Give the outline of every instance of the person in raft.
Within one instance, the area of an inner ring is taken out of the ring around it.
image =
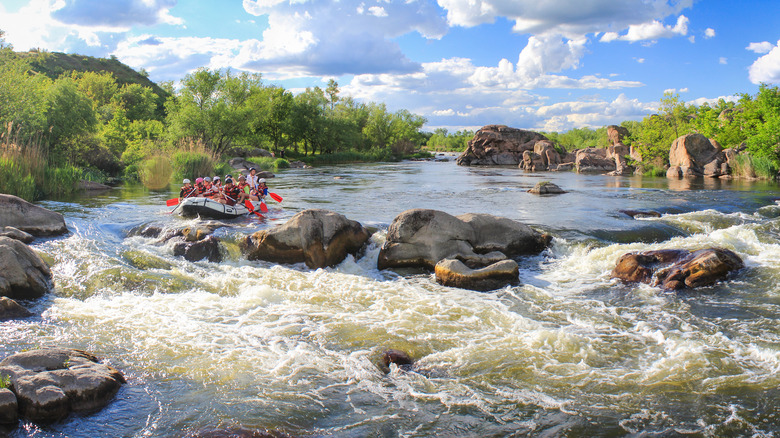
[[[179,199],[180,201],[185,198],[192,197],[197,195],[197,188],[192,186],[190,179],[184,179],[183,182],[184,185],[181,189]]]
[[[246,180],[247,179],[245,175],[241,174],[238,178],[237,187],[239,188],[240,192],[239,198],[237,199],[238,203],[243,203],[245,200],[250,199],[250,189],[249,185]]]
[[[255,191],[257,187],[257,182],[258,178],[256,169],[252,166],[249,170],[248,174],[247,181],[249,185],[250,191]]]
[[[265,197],[268,195],[268,188],[265,182],[266,181],[264,178],[260,178],[259,180],[258,178],[258,183],[257,188],[255,192],[256,200],[261,201],[259,202],[264,202]]]
[[[205,191],[204,180],[202,177],[198,177],[195,181],[195,193],[192,195],[198,197],[202,196]]]
[[[220,203],[226,204],[231,206],[236,205],[236,203],[242,193],[238,186],[233,184],[233,180],[231,178],[227,178],[224,185],[220,198],[218,199]]]

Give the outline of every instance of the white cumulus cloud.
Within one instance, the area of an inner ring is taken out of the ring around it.
[[[778,45],[774,46],[770,51],[763,56],[757,59],[749,68],[749,78],[752,83],[757,84],[763,83],[780,84],[780,41],[778,41]]]
[[[754,52],[760,54],[765,54],[770,52],[775,46],[771,43],[767,41],[761,42],[751,42],[746,48],[746,49]]]
[[[705,38],[707,39],[712,38],[716,36],[716,31],[712,28],[707,28],[705,31]]]
[[[649,22],[634,25],[630,25],[626,34],[621,35],[617,32],[608,32],[603,35],[600,40],[602,42],[610,42],[616,40],[620,40],[632,42],[645,41],[653,41],[662,38],[668,38],[687,35],[689,20],[686,16],[680,14],[675,25],[665,25],[656,19]]]

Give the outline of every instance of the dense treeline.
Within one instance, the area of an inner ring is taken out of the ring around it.
[[[4,42],[0,30],[0,126],[4,161],[0,162],[0,175],[12,175],[21,171],[18,167],[30,153],[54,168],[83,169],[87,177],[123,176],[144,178],[152,172],[172,174],[182,173],[181,169],[161,169],[164,162],[204,172],[216,171],[222,157],[228,158],[239,149],[252,150],[263,148],[297,157],[315,154],[331,157],[325,161],[394,159],[412,153],[424,143],[427,136],[419,131],[427,119],[404,110],[390,113],[383,103],[358,103],[348,96],[341,96],[338,84],[331,79],[326,89],[310,88],[296,95],[281,87],[264,83],[260,74],[235,73],[229,70],[200,69],[184,77],[178,90],[170,83],[163,83],[156,93],[152,87],[126,81],[121,82],[110,72],[64,70],[49,59],[53,54],[41,52],[16,53]],[[0,187],[0,191],[36,192],[37,197],[54,193],[46,185],[46,177],[40,177],[32,190],[28,181],[22,187]],[[35,70],[39,66],[47,66],[46,75]],[[48,77],[59,68],[64,71],[55,78]],[[60,184],[72,185],[70,180]]]

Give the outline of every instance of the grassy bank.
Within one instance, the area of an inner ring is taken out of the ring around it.
[[[0,193],[15,195],[26,200],[31,201],[51,197],[58,197],[71,194],[76,191],[78,182],[83,178],[84,173],[81,169],[68,165],[54,166],[49,164],[41,146],[37,143],[19,144],[15,142],[7,141],[0,146]]]

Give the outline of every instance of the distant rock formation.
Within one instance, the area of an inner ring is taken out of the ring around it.
[[[548,140],[545,136],[539,133],[500,125],[487,125],[477,131],[473,139],[469,141],[467,149],[457,158],[456,163],[461,166],[482,165],[519,165],[523,160],[523,154],[527,151],[533,152],[536,144],[541,140]]]
[[[627,137],[630,135],[627,128],[615,125],[608,125],[607,128],[607,134],[611,145],[623,144],[623,138]]]

